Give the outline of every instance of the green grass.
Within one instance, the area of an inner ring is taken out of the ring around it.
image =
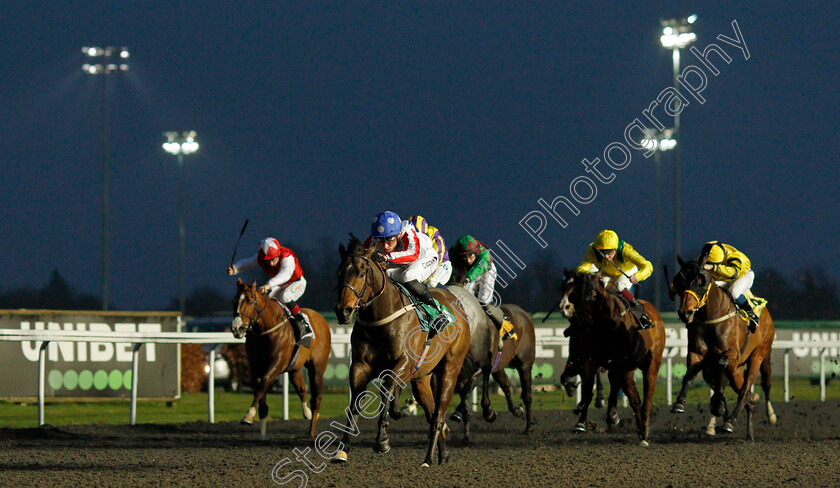
[[[129,423],[129,401],[108,401],[104,402],[55,402],[45,404],[45,422],[50,425],[125,425]],[[139,401],[137,408],[137,424],[160,424],[167,423],[203,422],[208,421],[207,395],[203,393],[184,394],[177,401]],[[252,400],[252,395],[245,393],[231,393],[217,392],[215,399],[215,422],[238,421],[245,413]],[[0,427],[24,428],[37,426],[37,403],[22,404],[2,401],[0,405]],[[570,409],[574,407],[574,397],[568,397],[560,391],[535,391],[533,395],[533,406],[535,410],[547,410]],[[347,404],[347,391],[342,389],[333,389],[322,396],[322,418],[341,417]],[[791,401],[819,401],[819,387],[806,378],[791,379]],[[695,382],[688,396],[688,405],[708,404],[708,389],[703,382]],[[282,419],[282,393],[269,393],[270,419]],[[784,395],[782,382],[775,378],[770,398],[776,403],[782,403]],[[301,410],[297,397],[293,393],[290,397],[290,418],[301,418]],[[494,409],[504,411],[506,407],[504,396],[491,393],[491,403]],[[659,381],[653,403],[665,404],[666,385]],[[827,399],[840,400],[840,389],[834,381],[827,386]],[[728,390],[726,397],[729,404],[734,404],[735,394]],[[678,392],[679,384],[675,381],[673,385],[673,395]],[[451,406],[450,411],[459,399],[456,395]],[[518,393],[515,397],[515,404],[520,404]],[[406,392],[402,394],[403,400],[409,396]],[[761,394],[760,387],[755,388]]]

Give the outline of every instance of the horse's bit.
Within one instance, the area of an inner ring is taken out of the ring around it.
[[[256,293],[255,292],[254,300],[250,304],[251,307],[255,312],[253,316],[247,316],[248,322],[246,326],[246,331],[250,332],[251,328],[255,322],[257,322],[267,307],[267,298],[262,308],[263,309],[258,309],[258,299]],[[234,314],[234,319],[241,316],[238,307],[237,310]]]

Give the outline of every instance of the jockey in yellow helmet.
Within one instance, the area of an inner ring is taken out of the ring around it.
[[[754,333],[758,324],[758,319],[745,295],[750,289],[754,281],[754,273],[751,268],[751,263],[747,256],[732,246],[718,241],[709,241],[704,246],[698,260],[702,262],[705,257],[704,269],[710,271],[717,285],[729,291],[736,304],[740,308],[745,311],[750,320],[750,330]]]
[[[585,255],[577,269],[578,273],[593,273],[600,270],[602,280],[609,290],[615,290],[630,303],[630,311],[636,317],[641,329],[652,328],[653,324],[647,316],[644,310],[644,306],[637,301],[630,288],[649,277],[653,270],[652,264],[634,249],[630,244],[625,242],[618,237],[617,233],[611,230],[602,230],[596,237],[595,241],[590,244]]]

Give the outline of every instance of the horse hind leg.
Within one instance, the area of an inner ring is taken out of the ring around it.
[[[525,409],[526,427],[524,433],[529,434],[534,423],[532,407],[532,373],[531,364],[517,366],[517,370],[519,375],[522,390],[521,392],[521,396]]]
[[[481,407],[482,405],[482,415],[485,421],[492,423],[497,419],[497,413],[491,407],[491,403],[489,391],[490,383],[490,366],[486,366],[481,368],[483,381]]]
[[[301,405],[303,418],[310,421],[312,417],[312,412],[306,401],[306,388],[303,376],[303,370],[298,370],[291,373],[291,382],[295,390],[299,397]]]
[[[596,395],[594,407],[598,408],[603,408],[607,403],[603,391],[604,387],[603,386],[600,369],[595,373],[595,381]]]
[[[492,373],[493,377],[499,385],[503,392],[506,400],[508,409],[515,418],[524,418],[525,410],[520,406],[513,405],[513,398],[512,400],[513,390],[510,384],[509,379],[503,368],[499,368],[497,371]]]
[[[311,394],[310,403],[310,417],[308,417],[310,423],[309,438],[315,438],[316,425],[320,414],[320,405],[322,397],[323,385],[323,377],[326,364],[320,367],[312,361],[307,367],[310,383]]]

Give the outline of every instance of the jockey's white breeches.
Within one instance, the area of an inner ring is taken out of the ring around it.
[[[474,281],[467,284],[466,286],[467,290],[474,294],[482,305],[488,305],[493,299],[493,294],[495,282],[497,274],[497,270],[494,263],[491,263],[490,267]]]
[[[303,295],[307,283],[304,277],[302,277],[286,285],[272,290],[269,296],[285,304],[292,301],[296,301]]]
[[[754,282],[754,273],[750,268],[744,276],[732,281],[716,281],[715,283],[720,287],[728,290],[734,299],[738,298],[751,288]]]
[[[438,256],[434,249],[427,250],[422,248],[418,259],[412,263],[388,269],[386,271],[389,277],[400,283],[406,283],[413,280],[416,280],[422,283],[428,280],[432,275],[437,267]]]
[[[452,272],[452,266],[451,261],[447,261],[440,264],[430,278],[427,284],[430,287],[434,287],[438,285],[445,285],[449,282]]]

